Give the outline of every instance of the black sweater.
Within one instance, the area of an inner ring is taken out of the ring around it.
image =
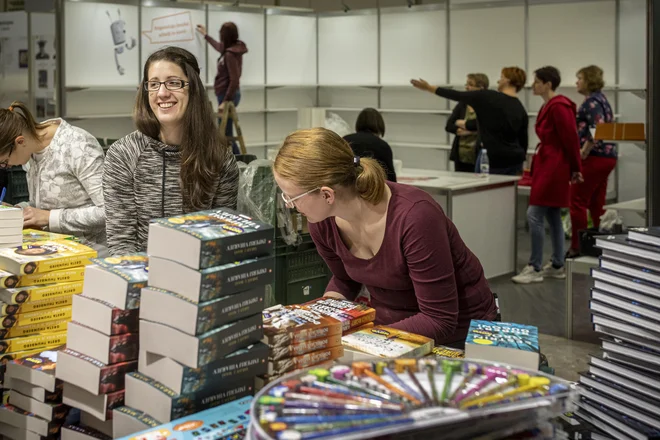
[[[353,134],[347,135],[344,138],[350,145],[355,155],[361,157],[370,157],[375,159],[380,162],[387,175],[388,181],[396,182],[396,176],[393,163],[393,154],[391,148],[388,143],[379,137],[369,132],[358,132]]]
[[[483,146],[487,150],[491,168],[505,168],[519,165],[525,161],[528,147],[528,114],[519,99],[494,90],[460,91],[440,87],[435,90],[436,95],[455,101],[459,101],[471,106],[475,110],[478,126],[479,135]]]

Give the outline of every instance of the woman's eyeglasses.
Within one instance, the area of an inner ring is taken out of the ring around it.
[[[285,204],[288,208],[294,208],[294,202],[299,199],[315,191],[320,190],[320,186],[316,188],[299,195],[292,198],[287,197],[282,191],[281,196]]]
[[[189,82],[181,80],[168,80],[163,82],[159,81],[145,81],[144,86],[145,90],[149,92],[156,92],[160,90],[160,86],[164,84],[167,90],[172,91],[179,90],[189,85]]]
[[[12,143],[11,148],[10,146],[9,152],[7,156],[7,159],[0,161],[0,169],[4,170],[8,168],[9,168],[9,159],[11,155],[13,152],[15,144]]]

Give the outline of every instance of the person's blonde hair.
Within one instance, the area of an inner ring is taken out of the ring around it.
[[[601,91],[605,84],[603,77],[603,71],[600,67],[593,65],[589,65],[578,70],[577,75],[582,74],[584,81],[588,91],[592,93]]]
[[[487,75],[482,73],[471,73],[467,74],[467,79],[473,81],[476,87],[480,88],[481,89],[488,89],[489,87],[489,79]]]
[[[341,137],[333,131],[323,128],[299,129],[286,137],[274,162],[274,171],[280,176],[306,191],[323,186],[327,186],[336,190],[340,187],[353,192],[366,201],[372,204],[377,204],[384,198],[386,181],[386,174],[379,162],[371,158],[359,158],[359,164],[355,163],[354,154],[349,144]]]

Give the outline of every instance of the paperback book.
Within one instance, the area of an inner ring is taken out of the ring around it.
[[[140,308],[140,295],[141,289],[147,286],[149,261],[146,253],[139,253],[132,255],[117,257],[110,257],[92,260],[92,265],[88,267],[86,271],[84,288],[83,292],[85,296],[108,302],[123,310]]]
[[[12,304],[0,303],[0,317],[4,317],[10,315],[30,313],[45,310],[70,306],[73,304],[73,295],[68,295],[68,296],[38,301],[31,301],[21,304]]]
[[[385,358],[412,357],[424,356],[430,353],[434,346],[433,339],[385,326],[375,326],[372,328],[350,334],[342,337],[342,343],[345,347],[354,349],[375,356]]]
[[[22,304],[28,301],[40,301],[59,298],[78,294],[82,293],[83,287],[83,281],[75,281],[77,282],[61,283],[37,286],[30,286],[0,290],[0,301],[6,304]]]
[[[514,323],[496,322],[477,320],[472,320],[467,334],[465,349],[465,357],[475,359],[481,359],[521,366],[533,370],[539,369],[539,352],[538,331],[537,327]]]
[[[0,269],[7,271],[16,275],[26,275],[68,269],[79,266],[85,266],[90,264],[92,259],[97,256],[97,251],[91,248],[72,240],[62,241],[44,241],[25,244],[14,248],[0,248]]]
[[[94,298],[88,297],[84,295],[78,295],[73,298],[73,303],[72,320],[108,336],[130,333],[137,333],[139,329],[139,309],[130,309],[122,310],[107,302]]]
[[[4,270],[0,270],[0,288],[13,288],[40,285],[72,282],[77,281],[83,281],[86,267],[82,266],[61,270],[57,270],[50,272],[27,275],[15,275]]]
[[[138,364],[137,360],[110,365],[103,364],[97,360],[84,355],[67,348],[59,353],[58,359],[57,378],[68,383],[73,383],[92,394],[97,395],[111,393],[125,388],[125,376],[126,374],[137,370]]]

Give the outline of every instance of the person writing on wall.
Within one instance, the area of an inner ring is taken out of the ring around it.
[[[365,108],[359,114],[355,124],[356,133],[350,134],[343,137],[350,145],[355,155],[362,157],[370,157],[376,159],[383,167],[389,181],[396,182],[396,174],[394,169],[392,149],[388,143],[382,139],[385,133],[385,124],[382,115],[375,108]]]
[[[609,123],[614,121],[614,116],[612,108],[602,90],[604,86],[603,70],[597,66],[591,65],[579,70],[577,74],[577,91],[585,97],[577,112],[577,126],[580,139],[582,163],[584,182],[580,184],[571,186],[571,203],[570,208],[572,231],[571,247],[567,253],[566,258],[574,258],[580,254],[579,231],[587,228],[587,208],[590,213],[593,225],[597,229],[600,225],[600,219],[604,212],[608,181],[609,176],[616,166],[618,154],[616,144],[594,140],[591,131],[600,123]]]
[[[458,172],[475,172],[477,151],[479,147],[479,140],[476,114],[473,108],[463,102],[458,102],[447,121],[445,129],[447,132],[455,135],[452,145],[450,156],[450,160],[454,162],[454,170]],[[489,86],[489,80],[487,75],[480,73],[472,73],[467,75],[465,88],[467,91],[482,90],[487,90]]]
[[[106,252],[105,216],[102,183],[104,152],[96,138],[83,129],[73,126],[59,118],[37,123],[28,108],[22,102],[15,102],[7,109],[0,109],[0,168],[29,164],[27,175],[29,202],[18,204],[23,208],[24,228],[43,229],[57,233],[71,234],[81,238],[101,254]]]
[[[133,113],[137,130],[114,143],[107,151],[103,179],[106,208],[108,245],[111,256],[126,255],[146,250],[150,220],[220,207],[236,209],[238,192],[239,174],[235,158],[218,132],[196,58],[187,50],[175,47],[167,47],[152,54],[145,63],[142,80]]]
[[[566,277],[564,266],[564,232],[561,216],[561,207],[569,207],[570,184],[582,181],[579,141],[575,124],[576,106],[570,99],[555,92],[561,81],[560,73],[555,67],[547,66],[536,70],[532,87],[534,95],[542,97],[544,103],[539,112],[536,122],[535,129],[540,141],[532,161],[532,183],[527,217],[530,230],[532,251],[528,265],[517,275],[511,279],[516,283],[525,284],[541,282],[547,277],[562,279]],[[549,223],[553,250],[551,262],[542,267],[543,247],[545,232],[544,221],[546,217]]]
[[[488,155],[491,174],[518,175],[522,174],[522,165],[526,158],[528,143],[528,114],[517,96],[518,92],[524,87],[526,80],[525,71],[517,67],[507,67],[502,69],[497,91],[491,90],[458,91],[452,89],[433,86],[423,79],[411,80],[412,85],[421,90],[436,94],[441,97],[465,103],[475,109],[481,142]],[[466,129],[465,120],[456,123],[457,127]]]
[[[496,318],[496,306],[479,260],[466,246],[453,223],[429,194],[415,187],[386,181],[384,170],[374,159],[355,156],[348,143],[335,133],[322,127],[295,131],[286,138],[274,162],[274,176],[288,207],[294,207],[308,218],[310,235],[333,275],[324,295],[342,299],[355,300],[363,284],[370,291],[372,305],[376,310],[376,323],[389,326],[433,338],[437,344],[463,347],[471,319],[492,320]]]
[[[219,30],[220,41],[217,41],[207,34],[206,28],[202,25],[197,25],[197,30],[203,35],[205,39],[214,49],[220,53],[217,63],[217,73],[214,80],[214,90],[217,97],[219,106],[218,110],[222,115],[226,102],[232,102],[237,107],[241,99],[240,84],[240,78],[242,73],[243,55],[248,52],[246,45],[243,41],[239,40],[238,27],[232,22],[225,22]],[[233,136],[233,122],[230,118],[227,122],[225,134],[228,138]],[[235,155],[240,153],[236,142],[232,142],[232,148]]]

